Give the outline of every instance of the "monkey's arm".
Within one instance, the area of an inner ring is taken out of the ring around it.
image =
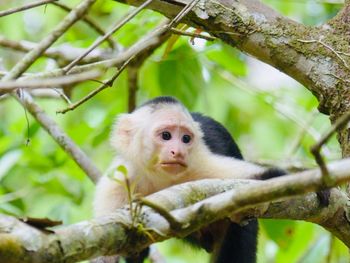
[[[204,150],[198,159],[197,157],[194,161],[197,168],[196,179],[216,178],[223,179],[259,179],[259,176],[268,170],[267,168],[245,161],[231,157],[222,156],[205,151]]]
[[[127,193],[124,186],[106,175],[105,175],[97,182],[93,204],[94,214],[95,217],[107,215],[113,212],[118,208],[126,204],[127,202]],[[120,259],[118,255],[114,255],[110,256],[102,256],[90,261],[90,263],[112,263],[119,262]],[[117,177],[122,177],[123,175],[121,174]]]
[[[127,199],[128,197],[125,187],[121,184],[107,176],[103,176],[99,181],[96,187],[93,207],[95,216],[103,216],[115,211],[118,208],[126,204],[128,200]]]
[[[119,208],[127,204],[129,200],[128,199],[129,194],[127,189],[125,180],[128,179],[129,185],[133,184],[135,180],[136,174],[135,170],[131,167],[129,163],[119,156],[116,156],[109,167],[106,172],[103,176],[98,182],[96,186],[93,204],[94,214],[95,217],[100,216],[107,215]],[[120,170],[125,170],[123,174]]]

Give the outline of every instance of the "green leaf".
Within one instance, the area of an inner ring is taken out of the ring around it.
[[[121,165],[120,165],[115,169],[120,172],[125,176],[123,177],[127,177],[128,175],[128,171],[126,167],[127,166]]]
[[[158,79],[162,94],[175,96],[179,99],[190,109],[194,106],[194,103],[202,90],[204,89],[205,85],[202,73],[202,67],[196,54],[187,44],[182,44],[170,53],[168,59],[159,63]]]

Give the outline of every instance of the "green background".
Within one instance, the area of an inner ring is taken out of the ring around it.
[[[141,103],[152,97],[160,95],[174,95],[192,111],[198,111],[211,116],[225,125],[238,143],[246,159],[286,167],[314,167],[315,163],[310,153],[310,147],[330,125],[328,118],[317,111],[317,100],[303,86],[235,49],[218,41],[208,42],[196,39],[194,46],[187,37],[169,40],[170,52],[165,51],[167,44],[158,49],[144,64],[140,70],[137,102]],[[94,185],[87,177],[30,115],[29,118],[29,146],[25,145],[28,131],[24,110],[12,97],[0,98],[0,212],[17,216],[48,217],[69,224],[91,218]],[[116,115],[127,110],[127,77],[124,71],[111,88],[104,91],[75,110],[64,115],[55,112],[67,106],[63,100],[37,97],[36,101],[88,155],[101,170],[105,170],[114,155],[108,141],[110,130]],[[349,258],[346,247],[320,227],[309,223],[283,220],[260,220],[260,227],[258,262],[349,262]],[[2,36],[11,40],[39,42],[62,20],[66,13],[54,6],[49,5],[0,18],[0,31]],[[335,15],[341,5],[318,1],[297,0],[293,1],[263,1],[290,18],[308,25],[318,25]],[[132,44],[153,28],[163,18],[159,14],[145,10],[115,34],[113,38],[125,47]],[[97,1],[89,15],[103,27],[107,29],[132,8],[112,1]],[[172,240],[159,244],[160,251],[167,257],[167,262],[202,262],[207,255],[192,249],[176,240]],[[86,48],[99,36],[83,22],[78,22],[54,46],[66,43],[72,46]],[[24,54],[0,46],[0,66],[5,70],[11,69]],[[77,101],[99,85],[95,82],[89,81],[78,85],[73,89],[71,101]],[[340,149],[334,137],[323,150],[326,160],[340,159]],[[30,68],[28,72],[41,72],[55,68],[53,61],[42,57]],[[0,1],[0,10],[6,10],[29,1]],[[59,1],[71,6],[79,1]],[[110,69],[107,75],[112,75],[116,69]],[[101,46],[107,48],[106,43]]]

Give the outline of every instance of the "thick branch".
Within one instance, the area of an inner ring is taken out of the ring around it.
[[[254,213],[255,216],[274,218],[288,218],[308,220],[324,226],[344,241],[345,244],[350,245],[350,230],[349,223],[346,218],[348,211],[347,203],[348,199],[343,193],[336,189],[332,189],[330,200],[331,204],[326,208],[320,207],[316,194],[312,193],[284,201],[273,202],[268,205],[261,203],[321,189],[322,181],[319,169],[305,172],[264,181],[234,180],[206,180],[188,183],[176,186],[151,195],[147,199],[169,210],[174,218],[182,224],[182,228],[176,231],[177,236],[185,236],[211,222],[238,212],[242,215],[253,215],[247,209],[261,204]],[[21,258],[21,262],[72,262],[102,255],[121,254],[126,254],[140,250],[154,242],[169,238],[173,235],[173,231],[165,219],[150,208],[145,208],[139,218],[143,230],[134,231],[131,227],[131,220],[127,209],[119,209],[112,215],[68,226],[55,230],[55,234],[49,234],[34,230],[10,217],[0,216],[0,257],[12,262]],[[350,179],[350,159],[330,164],[329,169],[337,184]],[[307,205],[307,211],[300,211],[300,204]],[[227,192],[221,193],[230,189],[236,189]],[[24,236],[23,233],[31,233]]]
[[[350,37],[350,3],[349,1],[345,1],[344,5],[340,12],[331,20],[329,24],[331,24],[334,28],[335,30],[339,31],[348,37]]]
[[[341,45],[344,41],[343,35],[334,35],[332,31],[326,29],[306,27],[280,15],[270,8],[255,0],[242,0],[238,1],[228,0],[203,0],[195,7],[190,15],[186,17],[185,22],[202,29],[249,54],[273,66],[291,76],[309,88],[318,98],[321,104],[321,110],[326,113],[330,113],[334,102],[329,100],[328,94],[334,90],[334,85],[338,80],[326,73],[332,72],[339,77],[339,72],[335,72],[339,67],[348,74],[349,70],[339,58],[342,52],[348,51],[348,46]],[[189,0],[161,1],[155,0],[151,8],[169,17],[173,17],[183,5],[189,2]],[[322,38],[324,43],[332,42],[334,53],[324,46],[317,48],[312,44],[298,43],[298,40],[318,40]],[[128,1],[128,4],[139,5],[141,0]],[[347,61],[348,57],[342,55],[343,59]]]
[[[202,0],[194,7],[192,12],[184,18],[183,22],[202,29],[228,43],[287,74],[304,85],[317,97],[320,104],[319,109],[322,113],[330,114],[332,123],[350,109],[350,83],[348,79],[350,68],[350,34],[347,28],[349,24],[344,22],[344,16],[349,14],[347,5],[344,9],[343,13],[339,14],[340,19],[335,19],[320,27],[309,27],[295,22],[279,14],[259,1],[255,0]],[[168,17],[174,17],[189,0],[154,0],[150,6],[154,10],[159,12]],[[344,130],[339,133],[344,156],[350,156],[350,145],[347,140],[350,136],[350,130]],[[126,4],[139,5],[143,0],[130,0]]]

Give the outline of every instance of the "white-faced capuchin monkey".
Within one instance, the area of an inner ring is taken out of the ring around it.
[[[210,118],[197,113],[191,113],[177,100],[172,97],[158,97],[147,102],[129,114],[122,114],[118,118],[111,137],[111,144],[118,151],[111,170],[123,164],[127,169],[128,177],[130,182],[136,182],[135,192],[143,196],[148,195],[176,184],[202,179],[215,178],[266,179],[282,175],[284,172],[278,169],[268,169],[242,160],[242,156],[238,147],[228,132],[221,124]],[[256,263],[256,251],[258,226],[256,219],[251,219],[249,223],[243,226],[222,219],[219,225],[226,227],[219,235],[206,230],[189,238],[191,242],[213,253],[213,262],[224,263]],[[128,202],[125,187],[116,181],[107,176],[103,176],[97,184],[94,205],[95,217],[109,214]],[[127,262],[142,262],[147,255],[147,250],[138,257],[126,258]],[[120,180],[124,180],[124,175],[120,173],[115,176]],[[219,224],[213,223],[213,230]]]

